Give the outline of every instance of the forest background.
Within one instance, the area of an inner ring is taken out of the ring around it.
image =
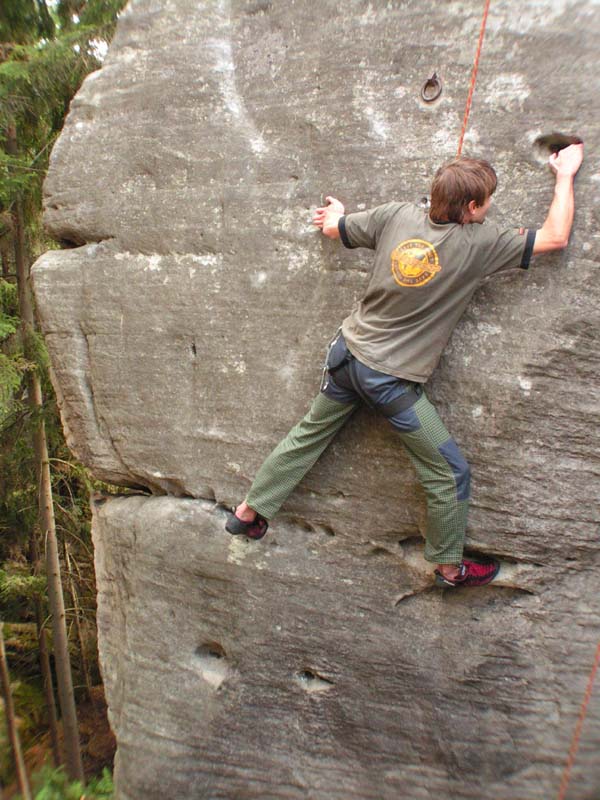
[[[62,246],[47,237],[42,224],[42,188],[52,147],[60,133],[72,99],[86,75],[100,67],[125,0],[2,0],[0,11],[0,425],[0,680],[2,691],[0,714],[0,798],[19,796],[50,800],[62,798],[107,798],[112,796],[111,769],[115,743],[108,727],[97,654],[95,614],[95,585],[90,527],[89,496],[99,486],[80,464],[76,463],[66,446],[50,378],[47,354],[37,327],[29,282],[29,268],[44,251]]]

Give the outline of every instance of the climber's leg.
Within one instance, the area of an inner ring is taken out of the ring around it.
[[[426,560],[442,565],[460,565],[462,561],[470,492],[470,468],[454,440],[447,431],[436,410],[423,393],[416,403],[409,409],[390,419],[391,424],[396,428],[413,464],[426,494],[428,511],[425,552],[424,556]]]

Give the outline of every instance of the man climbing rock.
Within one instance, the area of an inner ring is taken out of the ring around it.
[[[567,247],[574,214],[573,180],[583,159],[583,146],[577,143],[553,154],[548,162],[555,174],[555,193],[546,218],[540,230],[506,229],[485,220],[497,182],[496,175],[488,161],[461,157],[441,167],[433,180],[430,211],[410,203],[390,202],[367,211],[345,214],[344,205],[333,197],[327,197],[327,205],[316,210],[312,221],[329,239],[340,239],[347,248],[365,247],[375,251],[373,272],[363,299],[343,323],[329,349],[321,389],[306,416],[289,432],[261,466],[245,500],[230,514],[225,528],[231,533],[262,539],[273,516],[362,401],[385,417],[401,438],[426,494],[428,511],[424,558],[436,565],[435,582],[442,587],[479,586],[492,582],[500,566],[494,558],[477,561],[462,559],[470,491],[470,467],[424,392],[423,385],[431,375],[452,332],[477,288],[487,276],[512,268],[528,269],[531,256]]]

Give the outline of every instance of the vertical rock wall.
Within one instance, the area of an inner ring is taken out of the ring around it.
[[[110,498],[94,507],[101,655],[112,722],[118,741],[116,780],[120,800],[163,798],[434,798],[542,798],[555,794],[598,637],[598,307],[598,119],[591,100],[596,93],[597,2],[552,0],[521,6],[493,0],[464,152],[493,160],[500,178],[492,218],[510,225],[540,226],[552,195],[553,179],[533,141],[551,130],[579,133],[586,141],[588,158],[577,179],[577,221],[568,250],[485,284],[459,325],[427,390],[472,464],[475,482],[468,545],[504,559],[499,584],[469,593],[436,593],[421,558],[424,505],[407,460],[386,424],[361,411],[292,496],[263,544],[231,540],[222,532],[223,506],[241,498],[264,455],[304,410],[318,387],[323,348],[369,279],[370,254],[344,251],[310,227],[311,209],[333,193],[355,211],[393,198],[418,200],[427,194],[433,171],[456,151],[483,7],[481,2],[350,2],[135,0],[122,15],[105,66],[81,87],[54,152],[46,188],[46,221],[53,234],[72,248],[45,254],[34,267],[35,289],[69,441],[77,456],[105,481],[147,489],[155,496]],[[600,704],[591,702],[570,796],[591,799],[599,786]],[[421,85],[435,70],[443,82],[443,95],[431,105],[420,99]]]

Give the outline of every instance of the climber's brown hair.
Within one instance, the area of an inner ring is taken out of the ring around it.
[[[432,183],[430,216],[433,222],[453,222],[462,223],[465,212],[470,201],[474,200],[477,206],[482,206],[495,190],[497,185],[497,176],[490,163],[482,159],[475,159],[462,156],[444,165],[438,170]]]

